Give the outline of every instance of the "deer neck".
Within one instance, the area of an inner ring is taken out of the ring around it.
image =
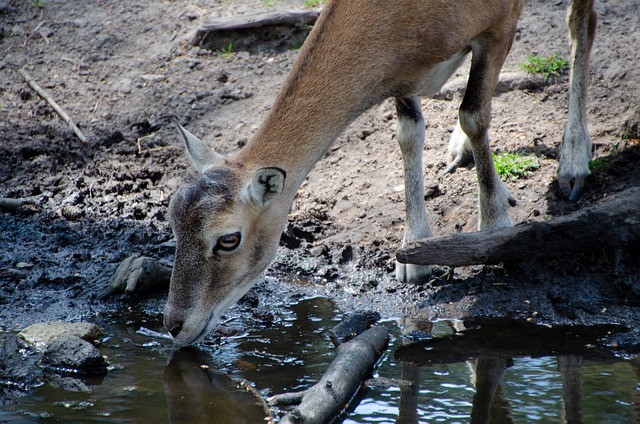
[[[283,87],[269,115],[255,135],[236,157],[236,161],[249,171],[263,167],[279,167],[287,173],[286,190],[289,194],[288,198],[292,201],[299,187],[316,162],[321,159],[348,124],[373,104],[371,97],[355,92],[343,94],[349,84],[323,77],[321,69],[307,69],[302,73],[294,73]],[[326,92],[334,92],[334,96],[327,96]]]

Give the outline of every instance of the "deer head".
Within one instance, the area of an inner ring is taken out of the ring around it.
[[[283,191],[286,174],[282,169],[271,167],[253,168],[249,163],[237,163],[214,152],[202,141],[178,125],[180,133],[186,145],[189,158],[200,175],[196,181],[181,188],[174,194],[169,207],[169,219],[176,241],[176,254],[167,304],[164,313],[164,324],[178,344],[185,345],[201,340],[213,330],[226,310],[244,295],[274,258],[289,209],[277,201]]]

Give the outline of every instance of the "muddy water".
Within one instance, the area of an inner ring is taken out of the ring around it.
[[[333,357],[334,350],[323,334],[341,319],[342,315],[328,299],[313,298],[279,306],[271,321],[240,314],[226,324],[238,331],[238,335],[208,342],[199,347],[174,352],[170,341],[154,333],[162,327],[157,317],[149,317],[141,313],[133,321],[111,316],[104,324],[113,336],[103,342],[101,349],[114,367],[101,382],[75,382],[76,393],[46,384],[19,400],[15,410],[0,412],[0,422],[21,423],[38,422],[93,423],[263,423],[263,412],[253,397],[238,385],[245,378],[264,395],[303,389],[317,381]],[[491,422],[510,423],[550,422],[619,423],[638,422],[640,394],[638,366],[633,360],[618,357],[591,344],[599,335],[570,330],[550,332],[520,337],[508,331],[509,325],[454,334],[459,323],[440,322],[428,325],[425,330],[435,338],[410,346],[393,323],[388,322],[394,336],[388,353],[381,363],[371,388],[363,388],[356,397],[357,404],[344,419],[345,423]],[[603,334],[612,329],[598,329]]]

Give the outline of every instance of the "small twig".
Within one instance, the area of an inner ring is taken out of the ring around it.
[[[70,63],[74,65],[77,65],[76,61],[73,59],[65,56],[60,58],[63,61],[65,61]]]
[[[136,141],[138,153],[139,154],[143,152],[140,142],[149,138],[153,137],[155,135],[155,131],[154,133],[149,134],[142,137],[139,137]]]
[[[17,211],[24,206],[35,207],[37,204],[37,196],[33,196],[28,198],[0,198],[0,211],[13,213]]]
[[[46,91],[39,86],[27,72],[23,69],[19,69],[17,73],[20,73],[31,88],[38,93],[38,95],[48,102],[51,106],[61,117],[69,126],[80,140],[86,144],[87,140],[85,136],[75,124],[69,116],[53,99]]]
[[[22,205],[26,203],[26,199],[16,198],[18,199],[10,198],[0,198],[0,211],[13,212],[17,211]]]
[[[37,33],[45,40],[46,44],[50,44],[50,43],[46,34],[42,29],[42,28],[46,22],[45,21],[41,21],[32,31],[33,34]]]
[[[265,421],[269,424],[275,424],[275,421],[272,408],[268,404],[265,400],[263,396],[246,380],[241,380],[240,385],[246,390],[260,403],[266,416]]]
[[[50,43],[48,38],[45,33],[41,28],[38,32],[41,37],[43,38],[47,45],[51,44]]]
[[[149,138],[152,138],[157,133],[153,133],[144,136],[137,139],[136,143],[138,152],[138,154],[141,154],[147,152],[151,152],[175,148],[180,148],[177,146],[169,145],[165,146],[161,146],[145,149],[143,149],[141,145],[141,141],[143,141]]]
[[[40,22],[37,26],[36,24],[36,27],[31,31],[35,33],[36,32],[41,29],[41,28],[45,23],[45,21]]]
[[[270,404],[277,406],[285,406],[296,405],[300,404],[306,392],[305,390],[300,392],[293,392],[278,394],[270,397],[265,400]]]

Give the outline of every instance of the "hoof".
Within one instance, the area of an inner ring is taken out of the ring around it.
[[[426,282],[430,279],[432,272],[431,266],[421,265],[417,265],[400,263],[396,261],[396,278],[400,283],[417,284],[422,284]]]
[[[559,175],[558,180],[559,186],[564,196],[569,200],[573,202],[579,200],[583,193],[586,183],[587,176],[581,176],[572,178],[567,176],[563,176]]]

